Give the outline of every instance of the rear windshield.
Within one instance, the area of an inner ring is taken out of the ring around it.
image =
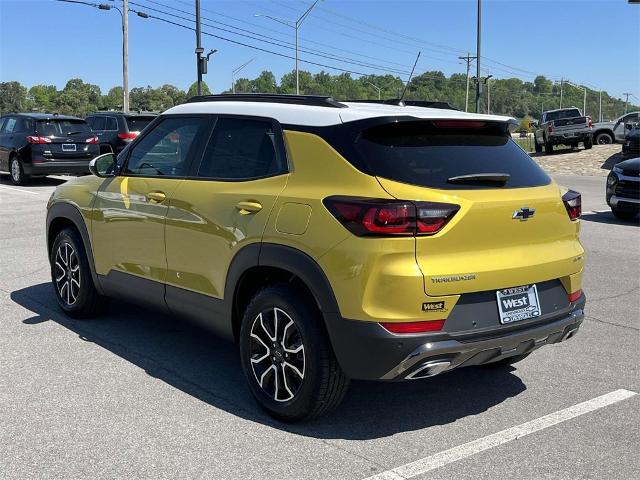
[[[565,110],[551,112],[546,113],[546,121],[550,121],[562,119],[580,117],[581,115],[578,109],[569,109]]]
[[[49,120],[41,120],[37,121],[36,129],[38,134],[44,136],[70,136],[78,134],[90,134],[91,130],[88,125],[84,120],[53,119]]]
[[[365,130],[355,142],[356,162],[366,165],[369,174],[409,184],[442,189],[515,188],[549,185],[550,179],[540,167],[511,139],[504,126],[492,126],[468,129],[452,128],[437,128],[430,122],[415,122],[385,124]],[[482,180],[459,182],[450,180],[455,177],[479,174],[500,174],[509,180],[499,183]]]
[[[128,127],[129,132],[139,132],[143,130],[155,117],[152,116],[148,117],[137,116],[133,117],[125,117]]]

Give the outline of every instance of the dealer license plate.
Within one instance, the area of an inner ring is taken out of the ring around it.
[[[506,324],[541,316],[541,310],[536,285],[521,286],[500,290],[496,292],[501,324]]]

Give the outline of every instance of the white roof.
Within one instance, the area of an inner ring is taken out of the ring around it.
[[[453,119],[495,121],[501,122],[514,121],[511,117],[470,113],[453,110],[410,106],[401,106],[370,103],[359,103],[343,102],[348,108],[334,108],[330,107],[269,102],[229,101],[204,101],[182,104],[169,109],[163,114],[193,114],[198,113],[250,115],[274,118],[282,124],[289,124],[307,126],[329,126],[363,119],[387,116],[408,116],[425,119]]]

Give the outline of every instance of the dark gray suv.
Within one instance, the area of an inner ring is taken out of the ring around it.
[[[98,137],[100,146],[100,153],[112,153],[119,154],[157,115],[154,113],[125,113],[113,111],[95,112],[86,117],[86,121]]]

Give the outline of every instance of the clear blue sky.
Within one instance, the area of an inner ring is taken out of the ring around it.
[[[640,5],[632,5],[623,0],[483,0],[483,74],[490,73],[499,78],[515,76],[531,80],[536,73],[553,79],[568,78],[573,81],[604,89],[616,96],[628,91],[640,98]],[[322,58],[301,52],[301,58],[366,73],[381,73],[388,69],[410,70],[417,50],[423,50],[417,72],[438,69],[448,74],[465,69],[457,58],[464,51],[475,52],[476,0],[323,0],[300,28],[301,46],[376,66],[353,65],[339,59]],[[105,94],[110,87],[121,84],[121,49],[120,16],[115,10],[103,11],[82,5],[63,4],[53,0],[0,0],[0,81],[16,80],[28,86],[36,84],[54,84],[61,88],[69,78],[77,77],[100,86]],[[143,19],[130,14],[130,86],[159,86],[167,82],[186,89],[195,79],[195,33],[154,19]],[[248,34],[270,36],[280,42],[294,42],[293,29],[254,14],[265,14],[292,19],[304,11],[310,0],[202,0],[202,12],[205,31],[293,56],[293,50],[218,30],[211,26],[239,31],[211,20],[248,30]],[[229,87],[232,69],[254,57],[254,61],[242,72],[252,78],[264,70],[272,70],[278,79],[284,73],[293,69],[293,61],[203,35],[204,49],[218,48],[205,80],[215,92]],[[192,26],[193,0],[130,0],[132,8]],[[301,63],[301,68],[319,72],[321,67]],[[122,0],[93,0],[120,6]],[[154,12],[151,8],[173,12],[173,17]]]

